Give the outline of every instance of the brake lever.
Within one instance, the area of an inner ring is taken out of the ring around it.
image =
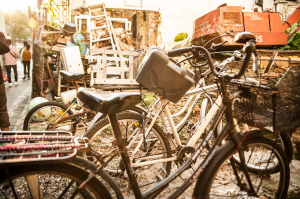
[[[228,42],[229,41],[225,41],[223,42],[218,44],[214,44],[214,42],[210,48],[211,50],[215,50],[219,47]]]
[[[192,55],[184,59],[177,62],[176,64],[179,64],[187,60],[194,58],[194,55]]]

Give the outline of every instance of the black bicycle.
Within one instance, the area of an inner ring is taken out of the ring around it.
[[[40,132],[42,137],[32,136],[29,131],[25,137],[15,134],[11,135],[3,133],[0,140],[5,144],[0,147],[2,161],[0,180],[2,192],[9,192],[17,198],[20,185],[27,184],[21,187],[35,187],[28,190],[37,190],[39,194],[43,188],[37,188],[42,183],[25,183],[26,180],[19,180],[21,176],[43,173],[47,174],[51,172],[67,177],[55,193],[60,194],[54,198],[74,198],[78,195],[82,198],[111,198],[111,188],[119,199],[123,197],[120,191],[111,178],[102,170],[116,155],[121,155],[130,184],[136,198],[153,198],[160,194],[170,183],[186,170],[194,166],[195,162],[199,160],[200,154],[204,151],[220,121],[225,114],[226,123],[206,154],[192,174],[169,198],[176,198],[196,181],[193,193],[194,198],[229,198],[233,197],[238,198],[252,197],[257,198],[261,196],[269,198],[286,198],[290,178],[288,160],[282,148],[274,141],[263,136],[263,132],[258,130],[241,133],[235,132],[232,114],[232,99],[242,92],[240,90],[229,96],[226,86],[231,79],[238,79],[244,74],[252,53],[255,52],[255,37],[253,33],[244,32],[236,35],[235,41],[239,43],[245,43],[243,50],[246,55],[241,68],[237,74],[229,74],[222,72],[217,72],[214,67],[209,53],[205,48],[197,46],[176,50],[169,52],[169,57],[189,52],[203,52],[208,59],[209,65],[219,84],[223,103],[218,111],[206,136],[192,155],[180,168],[155,186],[142,194],[133,170],[117,119],[116,114],[133,106],[140,102],[142,96],[138,93],[116,93],[109,97],[93,96],[84,90],[78,91],[78,96],[87,106],[92,105],[96,110],[107,114],[112,125],[115,138],[114,144],[118,146],[118,150],[113,150],[108,153],[103,154],[94,151],[87,146],[86,140],[67,135],[48,136],[51,132]],[[101,163],[98,167],[91,163],[74,157],[80,147],[94,154],[95,158]],[[256,165],[258,169],[249,171],[247,164]],[[77,166],[83,166],[92,172],[87,176],[89,172]],[[43,181],[44,177],[40,180],[40,175],[35,175],[34,179]],[[59,163],[59,159],[63,161],[67,160],[71,163]],[[276,163],[276,172],[270,169]],[[20,166],[20,162],[25,163],[30,166]],[[221,144],[222,140],[228,141]],[[36,165],[38,159],[40,164]]]

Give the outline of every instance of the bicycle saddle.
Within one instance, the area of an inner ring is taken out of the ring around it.
[[[83,73],[79,73],[67,71],[62,70],[61,72],[60,70],[60,75],[69,80],[78,80],[84,77],[86,75]]]
[[[242,33],[238,33],[235,37],[235,39],[234,37],[235,42],[240,43],[245,43],[250,40],[252,39],[256,40],[256,38],[254,34],[250,32],[240,32]]]
[[[126,92],[114,93],[106,94],[106,96],[104,96],[94,93],[92,93],[88,91],[83,88],[79,88],[77,95],[78,99],[82,101],[85,105],[89,106],[92,109],[105,114],[114,114],[128,109],[139,103],[141,100],[141,94],[136,92],[130,92],[132,93]]]

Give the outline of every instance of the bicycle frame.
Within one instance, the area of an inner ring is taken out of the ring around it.
[[[177,146],[182,146],[179,136],[177,132],[177,128],[179,128],[179,125],[176,127],[167,104],[169,100],[164,99],[160,101],[162,105],[154,110],[154,116],[152,119],[151,123],[147,128],[145,132],[145,136],[146,138],[154,124],[159,116],[161,110],[165,110],[164,111],[167,117],[167,121],[168,121]],[[202,119],[201,124],[198,128],[193,136],[187,145],[187,146],[194,147],[196,142],[201,136],[211,120],[218,111],[222,103],[222,99],[220,95],[215,103],[207,115],[207,116]],[[135,160],[151,160],[149,161],[145,161],[141,163],[131,163],[131,167],[136,167],[155,164],[165,162],[174,161],[179,158],[176,156],[169,158],[163,158],[163,155],[154,155],[140,158],[135,158]],[[194,89],[187,92],[184,96],[192,96],[196,94],[199,95],[205,92],[217,91],[217,85],[211,85],[206,87],[198,88]],[[132,153],[131,158],[137,153],[142,145],[144,140],[139,140],[137,145]],[[127,147],[129,148],[135,143],[139,135],[136,131],[133,138],[130,142]],[[152,160],[157,159],[159,160]],[[148,117],[150,113],[149,112]]]
[[[136,163],[132,163],[127,153],[122,153],[127,148],[122,140],[122,134],[118,126],[119,126],[118,121],[115,115],[108,115],[112,126],[115,127],[114,132],[116,139],[119,144],[119,149],[121,152],[122,159],[124,162],[125,167],[136,198],[145,198],[154,197],[160,193],[168,184],[176,178],[183,172],[190,167],[192,163],[196,160],[203,150],[213,134],[213,131],[216,129],[219,122],[223,117],[225,112],[226,119],[230,119],[231,111],[231,104],[229,101],[224,104],[222,104],[217,108],[217,112],[212,124],[210,127],[209,132],[197,148],[192,158],[191,158],[174,173],[166,178],[155,186],[146,192],[142,195],[138,185],[131,168],[139,165]],[[184,184],[171,195],[170,198],[175,198],[194,182],[195,182],[198,177],[207,164],[212,158],[214,154],[217,150],[222,141],[229,132],[231,137],[236,142],[240,143],[241,139],[239,136],[235,136],[237,133],[229,131],[234,128],[233,123],[228,120],[229,122],[225,124],[225,125],[213,144],[208,153],[204,159],[190,178],[186,180]],[[247,173],[245,166],[241,168]],[[219,97],[217,101],[221,101],[222,97]],[[212,114],[212,112],[216,112],[211,110],[209,114]],[[165,161],[171,161],[171,158]],[[151,163],[153,164],[156,162],[152,161]],[[138,166],[144,166],[141,164]]]
[[[132,164],[127,151],[126,153],[127,148],[122,138],[122,134],[119,125],[116,114],[109,114],[109,119],[113,129],[114,133],[127,173],[136,198],[153,198],[161,192],[166,186],[183,172],[190,167],[192,163],[196,160],[210,139],[215,129],[225,113],[226,120],[227,122],[214,142],[205,158],[191,176],[169,197],[174,199],[178,196],[195,181],[212,158],[224,138],[228,133],[235,144],[239,153],[241,162],[241,167],[244,172],[250,188],[250,192],[255,192],[247,170],[243,152],[239,146],[242,138],[234,131],[234,124],[232,114],[232,105],[231,103],[232,97],[228,96],[226,88],[226,81],[231,79],[238,78],[244,73],[254,47],[255,50],[255,45],[249,42],[246,56],[241,70],[236,75],[222,75],[219,77],[220,73],[213,71],[214,75],[217,76],[220,82],[222,97],[220,96],[208,114],[208,117],[211,117],[212,112],[219,108],[207,135],[200,145],[197,148],[192,158],[188,160],[174,173],[159,183],[154,187],[146,192],[142,195],[137,183],[137,181],[133,173],[132,167],[137,166],[136,164]],[[200,92],[204,88],[199,88],[188,92],[187,95],[191,95]],[[157,111],[152,122],[153,124],[160,113]],[[171,128],[174,132],[176,130],[175,125],[171,123]],[[169,118],[171,118],[171,113],[165,108]],[[198,136],[201,128],[199,128],[194,136]],[[138,148],[142,145],[143,139],[138,144]],[[162,105],[167,105],[166,101],[162,100]],[[145,138],[146,137],[150,129],[147,129]],[[206,52],[209,59],[211,61],[210,55]],[[240,180],[238,175],[236,175],[237,181]],[[192,140],[197,138],[193,136]],[[214,66],[210,63],[211,68]],[[190,144],[194,144],[193,140]],[[176,136],[174,140],[177,140]],[[136,153],[137,148],[134,152]],[[213,85],[208,87],[213,87]],[[235,97],[234,93],[233,97]]]

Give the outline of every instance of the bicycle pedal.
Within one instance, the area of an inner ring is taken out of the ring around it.
[[[165,169],[161,167],[156,174],[156,177],[157,181],[162,181],[164,178],[165,180],[165,178],[167,175],[167,173]]]

